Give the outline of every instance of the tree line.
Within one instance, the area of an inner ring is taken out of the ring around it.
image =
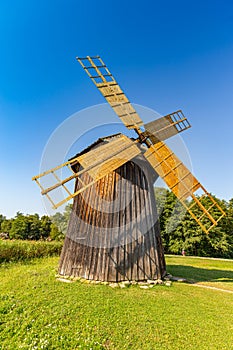
[[[208,235],[202,231],[200,227],[176,198],[172,192],[163,188],[156,188],[155,193],[158,212],[160,216],[160,226],[165,254],[181,254],[183,249],[187,255],[233,258],[233,197],[230,201],[221,200],[215,197],[214,198],[225,212],[226,216],[212,229]],[[8,219],[0,214],[0,227],[1,237],[4,238],[30,240],[60,240],[64,239],[68,224],[70,214],[73,206],[69,203],[66,207],[63,213],[57,213],[50,217],[45,215],[40,218],[38,214],[26,215],[18,212],[14,218]],[[208,198],[202,198],[202,203],[208,207]]]
[[[2,238],[16,239],[29,240],[60,240],[64,239],[68,224],[69,217],[72,209],[72,205],[70,204],[65,207],[64,213],[59,213],[59,212],[52,216],[45,215],[41,217],[36,213],[36,214],[25,215],[18,211],[14,218],[10,219],[6,219],[6,217],[0,214],[0,234]]]
[[[229,258],[233,258],[233,197],[230,201],[221,200],[212,195],[215,200],[224,211],[226,214],[218,223],[218,225],[210,230],[209,234],[205,233],[198,224],[184,208],[172,192],[163,188],[155,188],[155,194],[158,212],[160,213],[160,222],[161,234],[165,253],[170,254],[181,254],[183,249],[187,255],[216,257]],[[208,197],[204,197],[201,201],[205,208],[209,208],[211,203]],[[197,211],[200,209],[194,207],[193,211],[196,216],[200,217],[201,213]],[[211,213],[214,218],[216,214],[215,208]],[[193,204],[192,200],[189,205]]]

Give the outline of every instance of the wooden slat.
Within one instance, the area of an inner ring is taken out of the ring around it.
[[[217,203],[214,199],[191,173],[175,154],[171,150],[169,147],[162,142],[158,142],[157,144],[151,146],[144,154],[144,155],[154,169],[185,207],[196,221],[207,234],[212,227],[216,226],[218,222],[225,214],[221,207]],[[206,198],[207,196],[212,203],[210,207],[206,208],[195,194],[200,188]],[[201,216],[195,215],[194,205],[190,206],[186,203],[188,198],[192,198],[197,207],[201,212]],[[212,216],[211,211],[214,207],[218,215]]]
[[[120,118],[127,128],[132,129],[137,129],[144,124],[141,119],[116,81],[100,57],[96,57],[99,61],[98,65],[94,62],[93,58],[89,56],[85,58],[81,58],[77,57],[77,59],[84,69],[89,76],[115,112]],[[95,77],[90,73],[93,68],[96,73]],[[104,69],[105,75],[103,72]]]

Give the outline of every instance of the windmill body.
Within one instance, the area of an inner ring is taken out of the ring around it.
[[[207,234],[225,214],[220,206],[169,147],[165,144],[165,140],[190,128],[190,124],[180,109],[145,125],[104,63],[99,56],[87,57],[77,59],[96,86],[126,127],[135,131],[136,139],[131,139],[122,134],[113,135],[105,138],[99,139],[96,143],[66,162],[32,178],[55,208],[74,198],[72,212],[65,241],[60,260],[59,273],[65,275],[78,276],[96,280],[119,281],[128,279],[141,280],[155,278],[162,278],[166,272],[165,262],[162,247],[153,188],[153,182],[159,175],[193,218]],[[62,186],[67,193],[67,197],[55,203],[50,193]],[[45,188],[40,180],[51,174],[54,178],[55,183],[51,186]],[[64,167],[68,167],[71,172],[70,176],[60,180],[57,173]],[[73,193],[67,188],[66,183],[75,179],[75,188]],[[204,196],[208,201],[201,201]]]
[[[161,241],[159,223],[157,215],[153,184],[157,175],[141,155],[139,155],[99,180],[74,198],[73,207],[63,248],[60,259],[59,274],[84,278],[95,280],[117,282],[127,280],[161,279],[166,273],[165,263]],[[101,138],[94,146],[101,150],[101,144],[112,141],[121,135],[112,135],[111,137]],[[81,181],[88,183],[93,179],[86,173],[82,174]],[[78,171],[80,164],[73,165],[75,171]],[[75,191],[79,186],[79,177],[75,185]]]

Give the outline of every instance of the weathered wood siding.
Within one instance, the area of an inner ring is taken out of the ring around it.
[[[66,236],[60,259],[59,270],[60,275],[84,277],[88,279],[106,281],[139,280],[162,278],[166,273],[166,269],[155,202],[153,183],[150,178],[151,174],[147,170],[143,171],[136,163],[130,161],[105,177],[79,195],[74,198],[73,209],[70,219]],[[85,183],[90,180],[85,173],[81,179]],[[76,190],[80,181],[76,180]]]

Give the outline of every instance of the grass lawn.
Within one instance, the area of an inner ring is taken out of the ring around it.
[[[210,259],[195,257],[170,256],[166,256],[167,268],[168,272],[175,276],[179,276],[189,279],[187,280],[198,282],[198,284],[210,286],[214,287],[233,291],[233,260]]]
[[[5,264],[0,269],[0,349],[99,349],[163,349],[228,350],[233,349],[233,294],[202,288],[195,288],[191,285],[179,283],[173,283],[171,287],[163,286],[157,286],[148,290],[139,289],[138,285],[123,289],[113,289],[105,285],[84,284],[79,282],[71,283],[63,283],[56,280],[55,276],[58,260],[57,256],[34,260],[28,264],[18,263]],[[175,275],[192,279],[205,283],[209,283],[226,288],[232,288],[233,272],[233,262],[227,262],[219,260],[205,260],[186,257],[175,257],[167,256],[168,271]]]

